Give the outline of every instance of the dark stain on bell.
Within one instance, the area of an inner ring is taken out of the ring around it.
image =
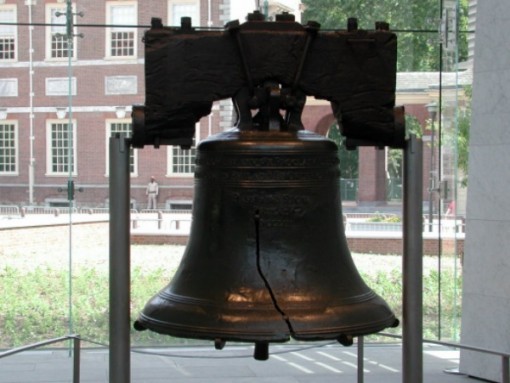
[[[354,337],[372,334],[399,323],[385,301],[365,284],[355,266],[347,245],[342,218],[337,147],[332,141],[304,129],[300,118],[308,95],[329,100],[345,136],[355,145],[403,147],[404,137],[401,110],[394,108],[396,61],[396,36],[385,28],[372,31],[350,30],[320,33],[317,23],[301,25],[286,17],[275,22],[265,22],[252,15],[245,24],[229,23],[225,31],[196,31],[184,22],[182,28],[163,27],[156,18],[146,36],[146,106],[135,108],[133,116],[133,145],[140,147],[147,145],[189,145],[196,121],[209,113],[213,101],[231,97],[238,113],[238,123],[233,129],[208,138],[197,146],[193,219],[189,240],[179,268],[169,284],[148,301],[135,324],[137,330],[149,330],[178,337],[213,340],[216,349],[222,349],[227,341],[255,343],[254,359],[265,360],[269,357],[269,343],[287,341],[291,338],[301,341],[336,340],[345,346],[352,345]],[[191,56],[195,65],[191,75],[186,64]]]

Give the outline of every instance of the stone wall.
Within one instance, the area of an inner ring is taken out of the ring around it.
[[[365,237],[359,238],[347,237],[348,247],[352,253],[389,255],[402,255],[403,249],[403,242],[401,238],[371,238]],[[459,254],[462,256],[464,249],[464,239],[443,239],[440,241],[436,238],[432,239],[424,239],[424,255],[437,255],[441,245],[442,255],[450,255]],[[166,244],[174,244],[185,245],[189,237],[180,235],[166,235],[144,234],[131,234],[131,244],[155,244],[159,245]]]
[[[469,186],[466,217],[466,230],[461,343],[510,354],[510,257],[508,253],[510,246],[510,206],[508,202],[508,188],[510,184],[510,136],[507,131],[510,114],[510,58],[508,48],[508,30],[510,26],[510,2],[506,0],[477,1],[472,110],[469,155]],[[462,350],[460,365],[461,372],[490,381],[502,382],[501,357]]]

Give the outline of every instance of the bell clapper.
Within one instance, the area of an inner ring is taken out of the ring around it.
[[[215,349],[218,350],[222,350],[225,346],[226,345],[226,341],[224,339],[218,338],[214,340]]]
[[[255,344],[254,357],[255,360],[263,361],[268,360],[269,356],[269,346],[268,342],[256,342]]]
[[[351,346],[353,343],[353,336],[351,335],[341,334],[337,339],[338,342],[344,346]]]

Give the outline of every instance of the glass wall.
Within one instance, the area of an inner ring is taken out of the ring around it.
[[[141,1],[73,1],[70,15],[68,2],[19,0],[0,3],[0,243],[0,289],[5,297],[0,303],[0,348],[8,348],[70,333],[78,333],[91,344],[108,343],[108,214],[109,200],[108,139],[114,131],[130,135],[132,106],[145,103],[144,31],[150,28],[151,17],[162,17],[164,25],[173,24],[184,15],[192,16],[193,25],[220,31],[226,22],[252,10],[250,3],[241,8],[236,0],[232,0],[231,13],[217,1],[152,0],[149,8]],[[459,333],[460,293],[462,274],[463,225],[465,212],[467,145],[469,136],[473,25],[476,7],[466,0],[365,0],[308,0],[300,2],[270,2],[263,12],[291,11],[302,21],[314,20],[321,24],[321,30],[346,29],[348,18],[357,18],[359,28],[373,29],[376,21],[387,21],[398,37],[396,104],[405,106],[408,131],[421,137],[424,143],[423,211],[424,233],[425,338],[432,339],[457,339]],[[189,207],[192,201],[195,145],[208,136],[234,126],[236,115],[229,100],[215,103],[212,112],[197,125],[196,142],[189,151],[170,146],[133,148],[130,156],[131,202],[132,322],[148,299],[168,283],[179,264],[191,218]],[[402,150],[395,149],[362,148],[354,152],[339,151],[345,177],[341,178],[341,195],[348,226],[352,217],[400,222],[402,194]],[[374,248],[369,255],[351,248],[356,264],[369,285],[387,300],[401,318],[401,255]],[[195,342],[133,330],[132,345],[167,345]],[[372,185],[384,194],[362,190],[361,177],[384,173],[381,185]],[[158,184],[157,209],[148,211],[148,183],[153,176]],[[324,133],[341,144],[341,138],[331,118]],[[312,103],[316,122],[332,114]],[[164,240],[148,240],[147,232],[163,233]],[[318,123],[305,128],[318,130]],[[162,242],[178,243],[162,246]]]
[[[391,29],[398,35],[397,89],[397,104],[405,106],[407,131],[421,137],[424,143],[423,213],[424,233],[425,339],[457,339],[459,332],[461,270],[464,233],[465,201],[467,186],[466,170],[467,144],[469,137],[472,54],[474,34],[473,26],[476,13],[476,2],[460,1],[414,1],[400,2],[390,1],[339,2],[304,1],[305,9],[302,20],[318,20],[324,28],[344,28],[348,17],[356,17],[360,26],[368,29],[373,27],[373,21],[383,20],[389,22]],[[358,178],[342,184],[344,200],[357,200],[355,208],[350,204],[344,208],[348,223],[351,216],[354,223],[361,212],[374,215],[367,220],[374,222],[379,226],[386,221],[388,229],[401,214],[402,188],[402,150],[386,148],[385,160],[380,162],[379,157],[367,155],[367,150],[360,151],[359,165],[367,167],[368,161],[373,161],[372,168],[383,167],[386,174],[385,199],[363,197],[370,193],[358,191],[357,198],[348,197],[348,185],[357,184]],[[383,291],[388,274],[384,274],[374,283],[374,289]],[[397,294],[394,305],[398,307],[400,298]],[[344,161],[345,167],[350,168],[349,161]]]

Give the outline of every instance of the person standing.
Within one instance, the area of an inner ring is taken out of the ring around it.
[[[149,183],[148,184],[146,190],[146,194],[148,198],[148,204],[147,209],[156,209],[157,207],[157,198],[159,191],[158,187],[158,183],[155,181],[155,177],[153,176],[152,176]]]
[[[455,200],[451,200],[451,201],[448,206],[447,210],[445,214],[447,216],[452,216],[454,219],[456,215],[456,207]]]

